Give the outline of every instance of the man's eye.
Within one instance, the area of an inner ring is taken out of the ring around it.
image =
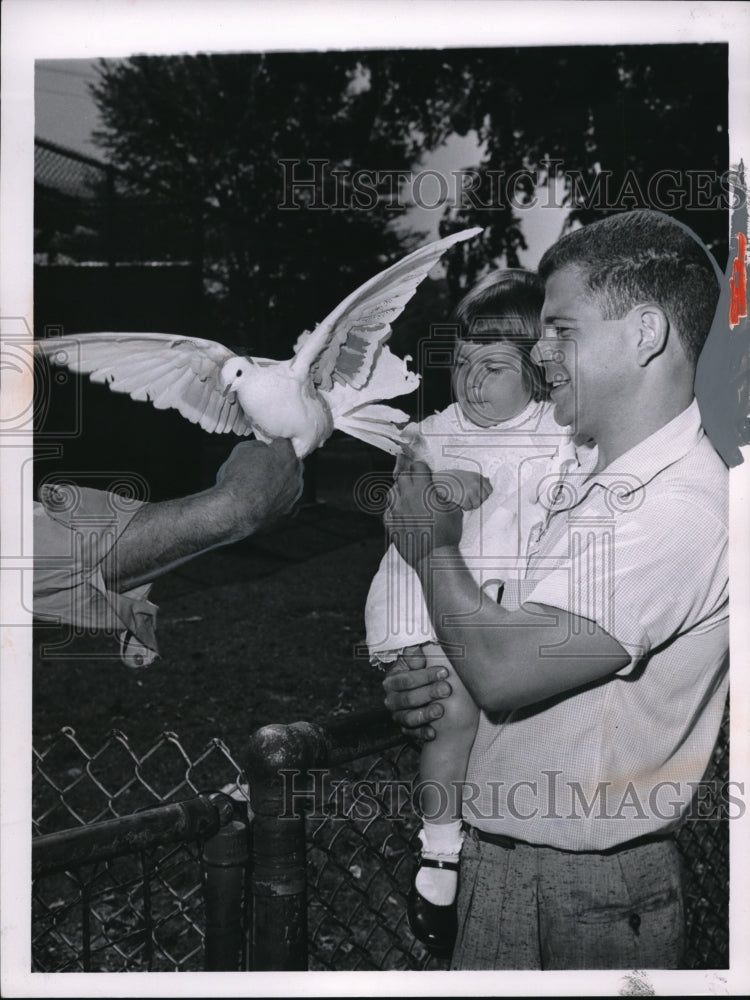
[[[544,328],[544,336],[546,337],[560,339],[565,339],[570,336],[573,331],[572,328],[559,325],[546,325]]]

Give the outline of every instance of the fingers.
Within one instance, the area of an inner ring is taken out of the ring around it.
[[[420,479],[431,478],[432,474],[430,467],[424,462],[416,460],[410,460],[406,456],[402,456],[403,460],[395,478],[397,483],[401,480],[408,484],[412,483]]]
[[[404,670],[400,668],[389,672],[384,679],[383,684],[388,696],[387,705],[394,709],[408,708],[423,705],[433,700],[449,697],[451,690],[450,684],[444,679],[448,676],[446,669],[439,664],[419,669]]]
[[[275,438],[265,447],[267,447],[281,456],[286,458],[291,461],[300,461],[297,457],[290,439],[282,438]]]
[[[444,710],[442,705],[436,702],[432,705],[414,709],[393,712],[393,719],[407,736],[430,740],[435,739],[435,731],[430,724],[430,721],[437,721],[443,714]]]
[[[432,483],[432,473],[429,466],[423,462],[410,460],[404,456],[400,456],[394,469],[394,482],[389,491],[388,501],[386,510],[392,510],[402,501],[402,494],[408,495],[416,488],[420,490],[420,496],[424,496],[425,488]]]
[[[464,488],[459,505],[462,510],[473,510],[479,508],[485,501],[492,492],[492,486],[485,477],[481,477],[473,487]]]
[[[384,703],[402,729],[408,729],[411,735],[417,735],[414,730],[424,730],[421,734],[421,738],[434,739],[434,731],[429,733],[424,728],[431,729],[430,723],[442,717],[444,709],[439,699],[448,697],[452,690],[450,684],[442,679],[445,675],[445,669],[438,666],[428,667],[418,671],[405,670],[398,666],[390,671],[382,683],[386,693]]]
[[[283,438],[275,438],[265,447],[270,450],[279,467],[279,473],[284,476],[283,482],[278,485],[279,495],[285,499],[287,510],[291,510],[294,505],[301,497],[303,490],[303,464],[301,460],[296,454],[290,440]]]
[[[235,445],[231,454],[237,458],[250,459],[264,453],[270,453],[283,464],[290,465],[302,464],[294,452],[293,445],[289,439],[277,438],[267,443],[255,439],[242,441]]]
[[[425,656],[422,647],[414,646],[406,649],[386,675],[382,683],[386,694],[384,703],[405,735],[429,742],[435,738],[435,732],[430,724],[443,716],[445,710],[439,700],[450,696],[452,688],[446,680],[447,670],[441,665],[424,666]],[[410,667],[410,663],[417,663],[423,661],[421,666]]]
[[[403,662],[404,668],[412,670],[423,669],[426,665],[426,657],[422,645],[414,645],[404,649],[399,658]]]
[[[407,465],[409,465],[412,460],[412,456],[408,449],[408,445],[402,445],[402,452],[397,455],[393,471],[394,480],[401,472],[404,471]]]
[[[267,444],[258,440],[242,441],[235,445],[230,454],[217,473],[216,482],[221,491],[231,498],[234,515],[238,520],[238,537],[245,537],[249,534],[262,530],[290,511],[301,494],[303,487],[303,466],[289,440],[277,439]]]

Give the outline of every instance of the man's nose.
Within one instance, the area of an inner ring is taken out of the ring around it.
[[[530,354],[532,361],[538,365],[555,364],[563,364],[565,359],[565,355],[559,344],[553,340],[548,338],[543,338],[536,341],[532,348]]]

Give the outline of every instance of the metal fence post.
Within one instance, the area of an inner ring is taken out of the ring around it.
[[[239,971],[242,967],[241,957],[243,952],[243,892],[245,881],[245,868],[249,858],[247,825],[239,820],[232,820],[204,843],[203,860],[206,866],[206,877],[204,885],[205,909],[205,971]]]
[[[303,971],[307,969],[308,941],[307,916],[307,870],[304,796],[296,795],[289,797],[289,776],[296,775],[298,789],[304,786],[307,771],[323,756],[325,743],[321,728],[307,722],[289,725],[270,725],[259,730],[250,739],[246,771],[250,785],[252,809],[254,813],[252,886],[253,904],[252,969],[258,971]]]

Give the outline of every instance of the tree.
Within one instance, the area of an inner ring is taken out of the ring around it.
[[[416,243],[389,225],[404,208],[399,172],[407,175],[423,154],[440,146],[451,133],[477,133],[479,162],[471,165],[462,199],[443,213],[441,234],[475,224],[485,227],[481,239],[459,247],[447,260],[446,277],[453,302],[490,265],[518,266],[518,251],[526,247],[522,208],[557,175],[563,179],[573,224],[641,205],[666,209],[693,227],[725,266],[728,225],[727,194],[722,180],[728,167],[727,122],[727,46],[692,44],[489,49],[208,55],[189,57],[136,57],[120,63],[104,62],[94,91],[105,126],[98,139],[141,190],[176,198],[198,222],[194,253],[203,260],[205,277],[222,305],[225,333],[257,353],[287,351],[300,331],[323,317],[345,293]],[[312,188],[293,184],[312,179]]]
[[[225,336],[257,353],[287,354],[300,332],[322,318],[341,298],[381,268],[417,244],[416,238],[392,230],[394,172],[411,168],[415,151],[408,114],[381,115],[382,90],[387,84],[376,61],[364,68],[356,52],[178,57],[136,57],[121,63],[101,62],[99,83],[92,89],[106,127],[97,138],[141,190],[172,198],[198,220],[206,281],[222,303]],[[351,178],[371,184],[355,197]],[[377,172],[386,173],[385,181],[371,182]]]
[[[586,222],[611,212],[646,206],[667,211],[691,226],[722,260],[726,259],[729,196],[726,187],[728,161],[728,50],[725,44],[593,46],[435,52],[421,74],[437,92],[456,94],[454,103],[418,102],[424,113],[417,124],[433,143],[454,130],[464,135],[473,128],[485,150],[479,173],[481,182],[451,222],[488,225],[484,249],[493,256],[503,252],[511,265],[517,263],[516,251],[525,245],[517,214],[507,211],[534,195],[534,179],[544,184],[556,174],[565,182],[574,222]],[[401,75],[407,71],[402,55]]]

